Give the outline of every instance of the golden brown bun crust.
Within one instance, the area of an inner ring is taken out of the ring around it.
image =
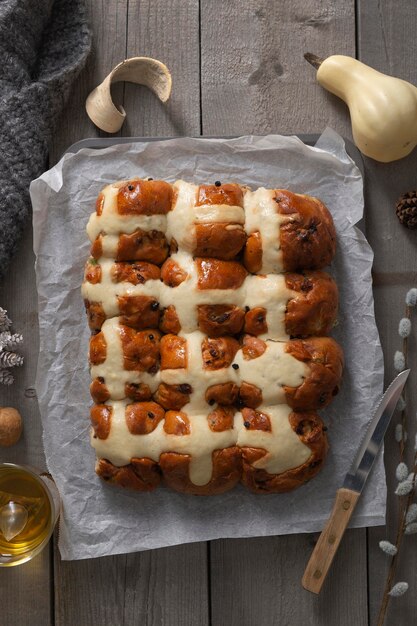
[[[263,307],[256,307],[246,312],[245,317],[244,332],[252,335],[256,336],[267,333],[268,329],[266,320],[267,314],[267,310]]]
[[[176,436],[186,435],[190,434],[191,430],[188,416],[184,413],[180,411],[173,411],[171,410],[166,412],[165,417],[164,426],[164,430],[167,434],[178,435]]]
[[[119,189],[117,200],[117,206],[119,214],[124,215],[155,215],[168,213],[172,209],[173,193],[173,189],[171,185],[165,181],[153,180],[134,179],[125,182]]]
[[[125,411],[125,418],[128,429],[132,435],[145,435],[151,433],[158,425],[160,421],[164,419],[165,415],[164,409],[157,403],[152,401],[150,402],[137,402],[127,405]]]
[[[103,377],[93,379],[90,385],[90,393],[92,397],[93,401],[99,404],[105,403],[106,401],[110,399],[110,394],[106,385]]]
[[[152,393],[150,388],[147,384],[143,383],[125,383],[125,393],[126,397],[136,402],[141,402],[150,401],[152,397]]]
[[[244,251],[243,258],[244,265],[247,270],[252,273],[257,273],[261,271],[262,265],[262,244],[261,237],[259,232],[255,232],[248,236],[245,247]]]
[[[165,235],[161,232],[156,230],[146,231],[139,229],[130,234],[120,234],[118,244],[115,261],[146,261],[160,266],[168,256],[169,248]]]
[[[101,257],[103,253],[102,242],[102,237],[100,234],[92,244],[90,251],[91,255],[93,259],[97,260]]]
[[[277,475],[270,474],[263,469],[254,467],[254,463],[266,453],[265,449],[242,447],[242,483],[253,492],[267,494],[288,492],[300,486],[315,476],[320,470],[324,462],[328,448],[327,436],[324,431],[322,422],[319,416],[311,411],[303,413],[291,413],[289,418],[292,429],[297,433],[301,441],[310,448],[312,453],[308,460],[302,465]]]
[[[92,335],[90,339],[89,352],[89,360],[91,365],[99,365],[105,362],[107,354],[107,344],[103,333],[99,332],[98,334]]]
[[[198,289],[236,289],[241,287],[247,275],[247,272],[240,262],[226,261],[215,259],[195,258],[198,274]]]
[[[252,408],[245,407],[241,410],[242,414],[244,427],[248,430],[254,430],[267,432],[271,432],[272,428],[270,418],[268,414],[256,410]]]
[[[170,287],[176,287],[184,281],[187,277],[187,272],[181,268],[179,264],[175,262],[172,258],[168,258],[163,265],[161,269],[161,277],[164,283]]]
[[[181,331],[181,326],[179,320],[175,307],[173,305],[169,305],[166,309],[163,310],[160,319],[159,327],[162,332],[166,334],[177,334]]]
[[[222,432],[226,430],[230,430],[233,426],[234,422],[234,416],[236,411],[234,407],[230,406],[222,406],[218,405],[208,416],[207,419],[210,430],[214,432]]]
[[[244,335],[242,339],[242,350],[243,356],[245,360],[249,360],[257,358],[266,352],[267,345],[265,341],[259,338],[248,335]]]
[[[160,344],[161,362],[161,370],[170,369],[181,369],[187,367],[187,342],[185,338],[174,335],[164,335],[161,340]]]
[[[111,276],[113,281],[117,283],[123,282],[127,282],[135,285],[144,284],[149,280],[156,280],[160,279],[161,271],[159,267],[151,263],[143,261],[137,261],[132,263],[124,262],[120,262],[114,263],[111,269]]]
[[[103,308],[101,304],[96,302],[91,302],[85,299],[84,302],[88,320],[89,328],[93,331],[101,329],[102,325],[106,319],[106,315]]]
[[[98,404],[91,407],[90,412],[90,418],[94,433],[93,437],[98,438],[104,440],[109,436],[111,427],[111,420],[113,411],[112,407],[102,404]]]
[[[97,198],[95,207],[96,209],[96,213],[99,217],[102,213],[105,197],[103,193],[101,192],[100,192]]]
[[[238,206],[243,207],[243,190],[241,186],[234,183],[224,183],[226,184],[214,185],[200,185],[197,194],[197,199],[196,206],[209,205],[219,205]]]
[[[158,330],[152,329],[137,331],[127,326],[119,325],[119,331],[122,347],[124,369],[128,371],[137,371],[155,373],[159,370],[160,348],[160,341],[161,335]]]
[[[154,395],[154,400],[164,408],[178,411],[190,401],[190,394],[192,393],[192,389],[191,385],[184,383],[171,385],[164,383],[160,383],[157,390]]]
[[[231,489],[239,482],[241,474],[241,456],[240,449],[235,446],[214,451],[212,457],[213,464],[212,477],[210,481],[205,485],[201,486],[194,485],[189,478],[190,455],[169,452],[161,454],[160,459],[160,467],[162,471],[164,480],[167,485],[177,491],[197,495],[214,495],[223,493]]]
[[[327,406],[334,396],[338,393],[343,369],[343,354],[339,345],[332,339],[328,337],[312,337],[307,339],[294,340],[287,342],[285,350],[295,358],[308,364],[310,372],[299,387],[284,387],[287,404],[295,410],[300,411],[313,410]]]
[[[160,315],[159,304],[157,300],[153,297],[147,296],[121,296],[117,297],[120,315],[120,324],[130,326],[137,330],[143,330],[149,328],[158,328]]]
[[[223,335],[234,335],[240,333],[243,327],[245,316],[245,311],[237,306],[233,305],[197,305],[198,324],[199,329],[210,337],[219,337]]]
[[[122,487],[144,492],[153,490],[158,487],[161,481],[161,472],[158,464],[147,458],[132,459],[130,464],[120,467],[116,467],[109,461],[105,459],[98,459],[96,465],[96,473],[105,481]]]
[[[202,351],[203,365],[204,369],[215,370],[224,368],[230,366],[239,348],[239,342],[231,337],[221,337],[217,338],[207,338],[202,341]]]
[[[306,271],[301,274],[291,273],[285,274],[286,287],[298,293],[295,297],[289,300],[285,316],[285,327],[288,334],[295,337],[314,335],[321,336],[329,334],[336,321],[338,309],[338,289],[336,283],[327,273],[320,271]]]
[[[280,243],[283,255],[284,271],[295,271],[306,268],[315,269],[320,269],[330,264],[336,251],[336,233],[332,217],[326,206],[318,199],[308,196],[304,196],[285,190],[276,190],[276,200],[278,207],[278,212],[283,215],[288,215],[292,216],[292,221],[281,225],[280,232]]]
[[[246,382],[242,382],[239,389],[239,406],[243,407],[247,407],[255,409],[262,403],[263,398],[261,389],[255,385]]]
[[[93,258],[89,258],[86,263],[85,268],[84,277],[86,281],[92,284],[96,284],[101,282],[102,278],[102,270],[100,265],[95,262]]]
[[[218,259],[231,260],[235,258],[242,249],[246,241],[246,234],[242,226],[237,224],[220,223],[208,224],[195,224],[196,246],[194,250],[194,254],[200,257],[214,257]]]
[[[226,382],[210,386],[206,391],[205,396],[206,401],[209,405],[213,405],[216,403],[220,405],[232,405],[236,403],[238,398],[239,391],[239,387],[235,383],[231,382]]]

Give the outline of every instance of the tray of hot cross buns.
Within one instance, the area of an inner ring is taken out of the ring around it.
[[[162,180],[133,178],[104,186],[86,228],[92,247],[86,266],[82,291],[92,336],[90,341],[91,395],[96,404],[91,408],[92,442],[98,456],[97,473],[107,481],[142,491],[153,490],[162,481],[174,489],[194,494],[214,495],[229,490],[240,482],[258,494],[288,491],[311,479],[321,468],[328,450],[325,426],[316,411],[330,403],[342,383],[343,349],[329,336],[338,316],[338,290],[336,282],[323,269],[332,262],[336,248],[336,233],[330,212],[319,199],[281,189],[251,188],[234,183],[218,181],[198,185],[180,180],[172,184]]]
[[[175,138],[171,139],[124,138],[84,140],[70,148],[57,165],[31,184],[39,307],[40,349],[36,386],[42,417],[46,462],[61,492],[65,513],[61,521],[60,547],[64,558],[82,558],[208,539],[312,531],[321,527],[363,435],[383,384],[382,355],[374,317],[371,281],[372,251],[359,227],[363,212],[363,185],[360,154],[332,131],[326,131],[315,146],[316,137]],[[352,524],[376,525],[384,520],[385,484],[383,466],[380,459]]]

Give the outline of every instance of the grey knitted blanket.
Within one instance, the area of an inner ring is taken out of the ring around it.
[[[31,180],[40,175],[45,168],[49,143],[57,120],[65,104],[72,84],[87,58],[91,42],[84,0],[0,0],[0,230],[0,279],[6,270],[30,212],[29,185]]]

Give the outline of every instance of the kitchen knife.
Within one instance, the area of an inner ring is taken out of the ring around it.
[[[408,377],[410,369],[403,371],[394,379],[385,392],[371,420],[362,443],[346,476],[342,487],[337,492],[332,512],[328,521],[319,538],[308,563],[302,579],[302,584],[305,589],[314,593],[318,594],[320,591],[344,533],[382,444],[386,430]]]

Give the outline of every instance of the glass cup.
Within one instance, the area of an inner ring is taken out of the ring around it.
[[[49,474],[29,467],[10,463],[0,463],[0,567],[5,567],[18,565],[28,561],[40,552],[47,544],[52,534],[59,515],[60,507],[60,497],[55,484]]]

